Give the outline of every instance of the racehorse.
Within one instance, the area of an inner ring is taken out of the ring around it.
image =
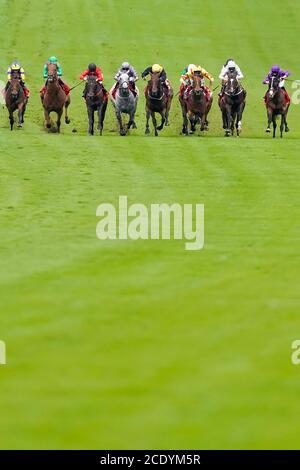
[[[160,79],[159,73],[152,73],[151,78],[145,90],[146,104],[145,111],[146,109],[146,126],[145,133],[146,135],[150,134],[149,121],[151,115],[154,128],[155,136],[159,136],[157,131],[163,130],[164,125],[169,125],[169,113],[173,96],[173,92],[171,88],[167,94],[164,84],[163,84]],[[161,117],[161,123],[158,127],[155,113],[159,113]]]
[[[5,95],[6,106],[8,110],[9,114],[10,126],[12,132],[13,128],[14,122],[14,117],[13,113],[18,109],[18,128],[22,128],[22,124],[24,123],[24,116],[28,99],[25,95],[25,93],[19,79],[17,78],[12,78],[9,85]]]
[[[94,135],[94,113],[97,112],[98,116],[98,124],[97,128],[100,132],[100,135],[102,135],[103,129],[103,125],[105,117],[107,106],[107,97],[106,92],[101,84],[94,75],[92,75],[87,77],[87,79],[84,94],[89,122],[88,135]]]
[[[267,134],[271,132],[270,126],[272,121],[273,125],[273,139],[276,135],[276,129],[277,125],[276,120],[278,115],[282,116],[281,117],[280,132],[281,139],[283,136],[283,131],[288,132],[289,130],[287,122],[287,116],[289,108],[289,104],[286,99],[284,91],[279,87],[281,79],[277,77],[272,77],[269,85],[269,89],[266,95],[266,103],[267,111],[268,125],[266,130]]]
[[[193,134],[196,130],[196,126],[197,122],[200,122],[200,126],[201,131],[208,130],[208,124],[207,117],[212,105],[213,97],[208,100],[206,96],[205,90],[203,86],[203,78],[200,72],[195,72],[192,80],[188,90],[184,96],[179,96],[179,100],[182,108],[183,124],[182,134],[188,135],[188,118],[190,122],[191,129],[190,133]]]
[[[65,93],[60,84],[56,64],[48,64],[48,72],[47,81],[45,87],[46,88],[44,96],[41,98],[44,110],[45,119],[47,128],[51,130],[51,124],[50,113],[54,111],[57,115],[57,132],[60,133],[61,118],[65,107],[65,123],[68,124],[71,122],[68,116],[68,107],[70,104],[70,96]]]
[[[121,136],[125,136],[127,132],[130,128],[136,129],[137,128],[136,124],[134,120],[137,107],[138,97],[138,90],[135,86],[135,91],[132,91],[130,87],[130,76],[126,73],[122,73],[118,81],[117,88],[114,96],[110,93],[111,100],[115,108],[116,115],[119,125],[119,132]],[[122,119],[122,113],[129,115],[129,121],[127,125],[127,129],[125,129]]]
[[[237,72],[233,72],[228,74],[228,79],[224,86],[223,94],[219,100],[219,106],[221,110],[222,114],[223,124],[223,129],[225,129],[225,136],[228,137],[231,135],[234,135],[234,127],[236,127],[237,136],[239,136],[241,132],[242,126],[242,118],[246,103],[246,90],[242,86],[237,78]]]

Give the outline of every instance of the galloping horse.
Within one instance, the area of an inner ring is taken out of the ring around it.
[[[236,127],[237,136],[239,136],[241,132],[242,126],[242,118],[246,103],[246,98],[247,92],[242,86],[237,78],[237,72],[229,72],[228,75],[228,79],[225,85],[224,90],[223,96],[219,100],[219,106],[221,110],[222,114],[223,124],[223,129],[225,129],[225,136],[228,137],[231,135],[234,135],[234,127]]]
[[[279,114],[281,116],[280,135],[282,139],[283,135],[284,128],[287,133],[289,130],[287,122],[287,116],[289,108],[290,103],[287,102],[286,98],[284,93],[280,87],[280,78],[276,77],[272,77],[269,85],[269,89],[266,95],[266,105],[267,109],[268,125],[266,130],[267,134],[271,132],[270,126],[272,121],[273,125],[273,139],[276,135],[276,128],[277,126],[276,119]]]
[[[63,109],[65,108],[65,123],[69,124],[70,122],[67,111],[70,104],[70,96],[66,95],[59,82],[57,68],[57,64],[48,64],[48,75],[46,85],[45,87],[46,89],[44,96],[42,98],[42,102],[44,109],[45,119],[47,128],[51,130],[51,124],[50,113],[54,111],[57,115],[57,132],[60,133],[61,117],[63,113]]]
[[[94,135],[94,113],[97,112],[98,116],[98,124],[97,128],[100,132],[100,135],[102,135],[103,129],[103,125],[105,117],[107,106],[107,97],[106,92],[95,76],[92,75],[87,77],[87,79],[84,94],[85,99],[87,108],[87,112],[89,121],[88,135]]]
[[[209,101],[206,96],[204,87],[203,86],[203,79],[200,72],[195,72],[187,95],[179,98],[180,103],[182,108],[183,124],[182,134],[188,135],[188,119],[189,119],[191,127],[190,133],[193,134],[196,130],[196,125],[200,120],[201,131],[207,130],[208,126],[207,117],[212,105],[213,100],[212,96]]]
[[[145,134],[150,134],[149,123],[150,116],[151,116],[153,125],[154,126],[155,136],[159,136],[157,131],[163,130],[164,125],[169,125],[169,113],[173,96],[173,92],[171,89],[167,95],[163,84],[160,79],[159,73],[152,73],[151,78],[147,85],[145,93],[146,99],[146,125]],[[159,113],[161,116],[161,125],[157,127],[157,123],[155,113]]]
[[[132,127],[136,129],[136,124],[134,120],[137,107],[138,97],[138,90],[135,86],[135,91],[130,90],[130,76],[126,73],[122,73],[118,81],[118,85],[114,98],[111,93],[111,99],[114,106],[117,118],[119,125],[119,132],[121,136],[125,136],[128,130]],[[127,129],[125,129],[122,119],[122,113],[129,114],[129,121],[127,125]]]
[[[13,128],[14,122],[14,117],[13,113],[18,109],[18,128],[22,128],[22,124],[24,123],[24,116],[28,99],[25,95],[23,88],[18,78],[12,78],[8,88],[5,95],[6,106],[8,110],[9,114],[10,126],[12,132]]]

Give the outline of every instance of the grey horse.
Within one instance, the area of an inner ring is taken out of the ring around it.
[[[121,136],[125,136],[130,128],[136,129],[137,128],[136,124],[134,120],[136,111],[139,94],[137,87],[134,87],[134,92],[131,86],[130,76],[126,73],[122,73],[116,85],[111,89],[110,93],[110,97],[115,109],[116,114],[119,125],[119,131]],[[129,115],[129,121],[126,128],[123,123],[122,116],[123,113]]]

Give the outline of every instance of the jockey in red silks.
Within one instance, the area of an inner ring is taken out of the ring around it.
[[[23,67],[21,66],[19,62],[15,61],[8,67],[7,74],[7,78],[8,80],[5,87],[4,94],[6,93],[9,87],[11,79],[14,78],[20,79],[19,80],[22,87],[26,98],[29,98],[30,93],[29,90],[25,84],[25,71]]]
[[[104,76],[100,67],[93,63],[90,63],[87,69],[83,71],[80,75],[80,80],[87,80],[87,77],[91,76],[95,76],[99,82],[102,86],[106,96],[106,99],[108,99],[108,94],[103,85]],[[84,90],[83,97],[84,99],[85,97],[85,92]]]
[[[58,61],[58,60],[55,56],[51,56],[48,60],[44,65],[43,72],[43,76],[47,81],[48,75],[48,68],[49,64],[55,64],[57,67],[57,73],[59,78],[58,80],[60,85],[64,91],[67,96],[70,94],[70,88],[62,79],[62,68]],[[45,85],[40,91],[40,95],[43,100],[46,90],[46,83]]]
[[[138,95],[138,90],[135,84],[135,83],[138,79],[138,75],[136,71],[132,65],[128,62],[126,61],[122,63],[122,64],[115,76],[114,78],[116,82],[113,86],[109,92],[113,99],[114,101],[116,93],[116,92],[119,85],[119,80],[122,74],[127,74],[129,77],[129,83],[130,83],[129,87],[135,96]]]
[[[290,74],[291,73],[287,70],[282,70],[279,65],[273,65],[270,71],[267,75],[263,81],[263,84],[270,84],[273,77],[279,78],[280,80],[279,87],[283,90],[285,97],[286,103],[289,104],[290,102],[290,97],[287,92],[284,86],[284,81]],[[264,99],[266,103],[267,96],[267,91],[264,98]]]

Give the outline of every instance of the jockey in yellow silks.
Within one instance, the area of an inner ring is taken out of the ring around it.
[[[202,81],[202,85],[205,91],[205,94],[208,100],[210,100],[212,93],[209,88],[205,84],[205,78],[209,80],[210,86],[214,83],[214,79],[212,75],[208,72],[202,66],[193,64],[189,64],[187,68],[183,70],[180,80],[181,84],[180,89],[180,95],[182,98],[184,91],[188,94],[193,77],[195,72],[201,73]]]

